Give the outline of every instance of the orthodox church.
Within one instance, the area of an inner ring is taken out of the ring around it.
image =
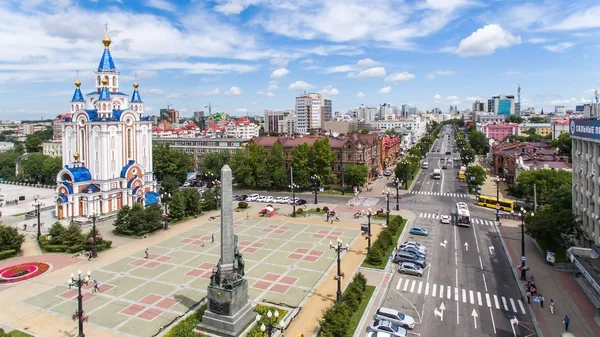
[[[144,104],[138,90],[139,84],[135,80],[131,97],[119,90],[119,75],[110,52],[111,40],[107,31],[102,40],[104,50],[95,74],[95,90],[83,96],[79,79],[75,80],[75,89],[70,106],[70,113],[66,114],[62,126],[63,135],[62,148],[63,169],[57,174],[56,205],[56,215],[58,219],[71,218],[90,215],[94,212],[105,214],[115,212],[124,206],[139,203],[146,205],[159,202],[159,195],[155,191],[156,185],[153,178],[152,149],[152,123],[144,114]]]

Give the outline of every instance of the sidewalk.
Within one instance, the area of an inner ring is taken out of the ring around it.
[[[571,321],[568,331],[579,337],[587,337],[600,336],[600,328],[594,320],[596,310],[576,283],[572,274],[559,272],[545,262],[545,256],[535,247],[531,238],[527,235],[525,244],[526,250],[527,264],[530,268],[526,276],[534,276],[537,289],[545,298],[545,308],[541,308],[539,303],[532,302],[529,306],[534,313],[542,333],[544,337],[554,337],[565,331],[562,321],[565,315],[568,315]],[[520,221],[504,220],[499,228],[500,234],[503,238],[509,253],[511,264],[519,276],[521,271],[516,268],[520,265],[521,245],[521,236]],[[550,313],[549,304],[552,298],[556,304],[554,316]],[[520,281],[523,286],[520,292],[524,293],[524,282]],[[522,302],[526,303],[526,299]]]

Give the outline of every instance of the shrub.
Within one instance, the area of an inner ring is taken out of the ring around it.
[[[302,214],[303,213],[303,209],[301,207],[300,209],[296,209],[296,214]]]
[[[248,203],[244,201],[240,201],[239,203],[238,201],[238,208],[243,209],[249,208],[248,207]]]
[[[21,251],[21,246],[25,239],[24,235],[18,233],[18,229],[14,227],[4,226],[0,226],[0,251],[9,250]]]
[[[246,335],[246,337],[263,337],[267,335],[260,330],[260,325],[264,323],[269,324],[275,325],[282,320],[287,313],[288,312],[284,309],[259,304],[254,307],[253,311],[261,316],[260,321],[255,324]],[[279,311],[279,317],[277,318],[273,317],[269,319],[267,315],[268,311],[274,312],[275,310]]]
[[[362,302],[366,287],[366,279],[363,274],[359,272],[354,277],[347,287],[343,294],[343,302],[335,304],[324,312],[322,319],[320,321],[320,337],[344,337],[354,331],[348,331],[350,327],[347,320],[356,312]]]
[[[208,309],[206,304],[202,306],[201,305],[200,309],[183,320],[176,325],[169,331],[167,333],[164,337],[194,337],[205,336],[204,334],[195,332],[196,325],[200,323],[202,319],[204,312]]]
[[[163,228],[163,210],[158,204],[154,204],[144,207],[139,204],[136,204],[131,207],[127,206],[122,207],[118,212],[117,217],[113,225],[115,226],[115,233],[126,235],[132,235],[139,236],[147,234]]]
[[[372,246],[367,255],[366,262],[372,265],[379,265],[383,260],[384,256],[384,251],[381,247],[381,245],[377,245],[377,241],[376,244],[372,245]]]
[[[394,244],[393,242],[394,238],[394,237],[390,230],[384,230],[379,233],[379,234],[377,238],[377,242],[379,242],[382,247],[388,247]]]
[[[12,249],[8,250],[2,251],[0,251],[0,260],[12,257],[13,256],[16,254],[16,250]]]
[[[317,213],[321,212],[321,208],[317,207],[316,210]]]

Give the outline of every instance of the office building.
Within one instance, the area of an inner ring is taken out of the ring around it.
[[[479,102],[481,101],[477,100],[473,103],[472,104],[472,111],[475,112],[482,112],[486,111],[486,104],[483,102]]]
[[[516,108],[516,103],[514,95],[500,95],[498,96],[493,96],[492,99],[488,100],[488,112],[496,113],[498,115],[503,115],[507,117],[515,114]]]
[[[179,122],[179,112],[178,110],[168,107],[165,109],[160,109],[159,121],[165,121],[171,123],[178,124]]]
[[[303,134],[320,131],[323,127],[323,123],[328,115],[331,120],[332,112],[332,103],[330,99],[321,94],[315,93],[310,93],[308,94],[304,94],[297,97],[296,96],[295,113],[297,117],[296,129],[296,133]]]

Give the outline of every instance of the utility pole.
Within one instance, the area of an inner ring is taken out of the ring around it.
[[[533,207],[534,212],[538,211],[537,210],[537,190],[536,183],[533,183],[534,200]]]

